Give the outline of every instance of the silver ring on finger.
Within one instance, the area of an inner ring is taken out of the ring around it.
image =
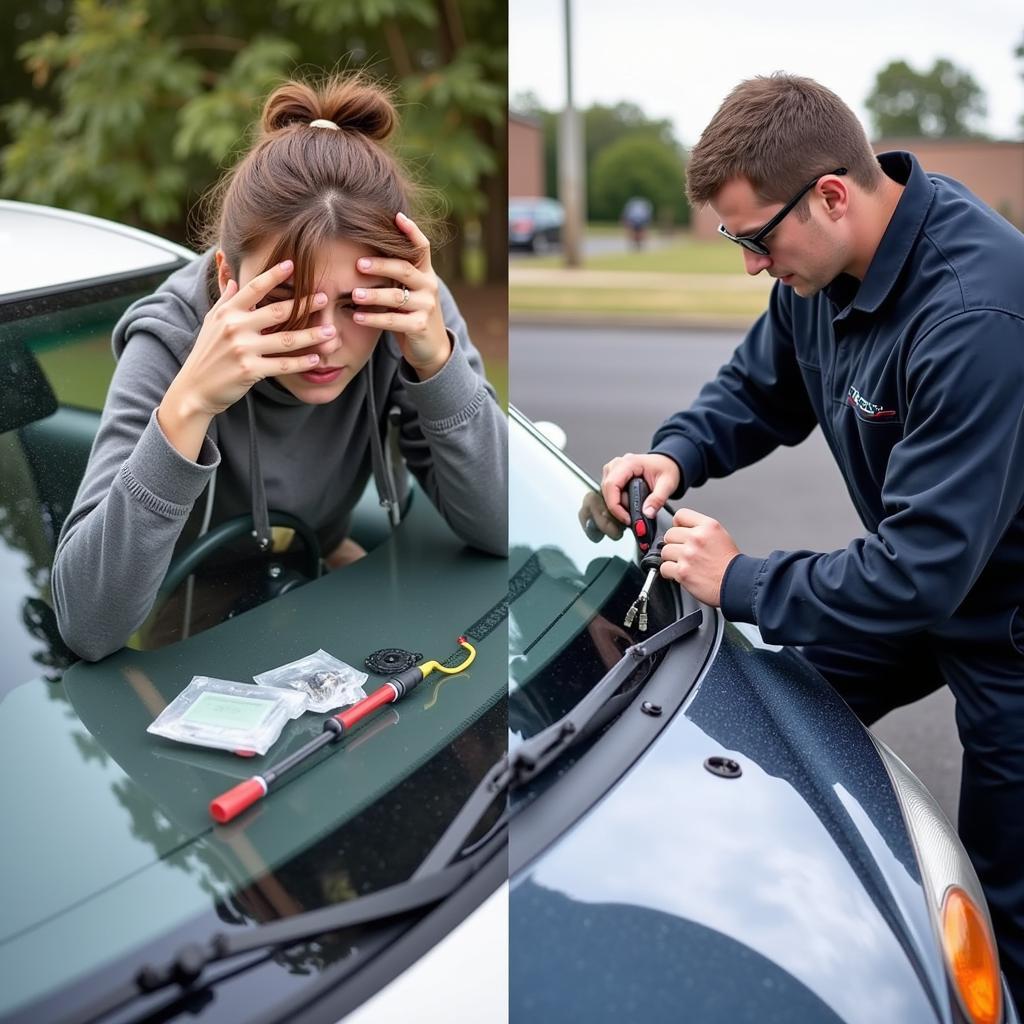
[[[402,298],[398,305],[399,308],[405,306],[409,299],[410,295],[410,292],[407,286],[402,286]]]

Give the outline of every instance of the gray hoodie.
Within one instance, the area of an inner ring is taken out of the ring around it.
[[[188,517],[205,490],[210,523],[252,511],[259,532],[266,535],[266,507],[296,515],[316,530],[322,551],[330,551],[347,535],[350,515],[372,471],[383,502],[397,500],[397,487],[386,467],[382,441],[390,408],[398,408],[398,445],[403,459],[455,533],[466,542],[496,555],[507,551],[507,424],[450,291],[441,284],[442,312],[454,346],[449,362],[434,377],[421,383],[403,360],[393,335],[384,333],[367,365],[335,401],[322,405],[306,405],[271,379],[257,384],[244,399],[214,418],[197,461],[187,460],[168,443],[154,412],[187,357],[209,308],[213,256],[212,251],[172,275],[154,294],[131,305],[113,330],[116,367],[87,469],[59,539],[52,574],[52,593],[60,632],[71,650],[92,661],[119,649],[147,618]]]

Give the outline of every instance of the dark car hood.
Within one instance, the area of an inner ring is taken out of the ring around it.
[[[510,907],[510,961],[513,1019],[612,1021],[902,1021],[947,1019],[945,985],[915,858],[891,784],[870,738],[830,688],[795,655],[755,648],[730,626],[702,681],[655,742],[605,798],[515,878]],[[729,780],[706,771],[704,761],[723,754],[741,763],[742,776]],[[558,800],[556,784],[541,798]],[[586,756],[599,758],[602,740]],[[572,771],[585,770],[585,757]]]

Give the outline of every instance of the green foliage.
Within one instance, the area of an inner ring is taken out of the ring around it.
[[[210,89],[194,98],[182,108],[173,145],[174,156],[181,160],[194,155],[204,156],[215,165],[221,165],[244,147],[246,129],[259,116],[259,98],[267,94],[286,74],[298,57],[298,45],[276,37],[258,36],[235,56],[231,64]]]
[[[666,119],[650,120],[639,107],[629,102],[621,102],[612,106],[596,104],[585,111],[585,152],[588,165],[592,163],[599,152],[626,136],[634,137],[641,136],[653,138],[668,147],[677,147],[671,123]]]
[[[412,127],[402,129],[401,152],[408,164],[421,170],[421,177],[444,198],[449,211],[457,217],[469,217],[483,211],[483,197],[474,187],[480,179],[499,170],[493,146],[480,133],[474,119],[500,127],[504,125],[505,93],[499,81],[505,77],[503,55],[492,54],[480,45],[469,45],[463,48],[443,73],[432,71],[404,80],[402,94],[408,111],[416,110],[419,116],[402,119]]]
[[[18,54],[39,87],[52,81],[60,104],[54,115],[33,107],[23,100],[9,105],[2,114],[15,141],[3,152],[3,193],[25,200],[73,208],[103,216],[161,226],[174,218],[185,183],[184,170],[163,160],[166,139],[173,133],[179,108],[199,92],[201,69],[195,62],[182,57],[175,42],[159,38],[149,27],[144,0],[113,7],[94,0],[76,2],[72,31],[64,36],[52,32],[23,46]],[[127,79],[133,84],[129,91],[121,86]]]
[[[984,134],[980,129],[986,110],[985,93],[968,71],[957,67],[946,59],[938,59],[928,72],[918,72],[903,61],[893,61],[877,73],[872,91],[865,104],[872,117],[876,137],[895,137],[902,136],[944,138],[979,136]]]
[[[400,21],[407,25],[414,24],[431,27],[437,23],[437,13],[429,0],[361,0],[357,4],[347,0],[281,0],[281,7],[294,10],[302,21],[318,32],[334,32],[374,28],[389,21]]]
[[[622,137],[601,150],[589,170],[589,209],[593,217],[605,220],[618,219],[627,200],[633,196],[641,196],[650,200],[655,208],[655,221],[662,223],[688,223],[689,213],[683,190],[683,160],[676,148],[655,137],[645,134]]]
[[[506,9],[502,0],[252,0],[245,5],[215,0],[56,0],[60,17],[31,16],[28,23],[43,33],[20,47],[17,55],[30,79],[0,69],[9,101],[0,111],[10,144],[0,151],[0,195],[74,209],[134,224],[186,242],[187,209],[245,149],[264,99],[273,86],[289,75],[362,68],[393,86],[403,114],[399,147],[430,192],[444,200],[453,237],[460,239],[466,219],[481,219],[486,237],[504,235],[504,211],[493,212],[481,197],[504,172],[501,153],[507,78]],[[445,270],[458,277],[461,251]],[[486,268],[489,276],[504,272],[504,264]]]
[[[622,204],[611,210],[603,197],[606,193],[605,183],[595,181],[595,170],[602,154],[617,143],[627,139],[648,140],[655,144],[650,151],[658,151],[659,167],[666,167],[665,153],[672,153],[674,170],[671,187],[677,190],[670,198],[665,188],[655,193],[640,188],[628,194],[647,195],[659,211],[668,210],[677,223],[688,221],[688,207],[680,184],[679,169],[682,163],[682,150],[674,136],[671,123],[666,119],[652,120],[634,103],[622,102],[612,105],[595,104],[583,111],[584,157],[587,173],[587,220],[618,220]],[[558,193],[557,148],[560,115],[544,109],[535,94],[523,93],[516,97],[513,105],[515,109],[536,119],[541,125],[544,141],[545,181],[546,194],[553,197]]]

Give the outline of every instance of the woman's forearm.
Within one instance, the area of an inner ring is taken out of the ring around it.
[[[168,442],[184,457],[193,462],[197,460],[212,419],[208,413],[200,409],[187,392],[179,393],[172,384],[157,409],[157,419],[161,429]]]
[[[132,339],[115,369],[100,426],[82,482],[59,538],[52,575],[54,605],[60,631],[71,650],[92,661],[122,646],[148,614],[190,509],[208,484],[220,459],[216,447],[204,435],[195,457],[189,458],[167,439],[164,426],[153,414],[168,392],[178,366],[164,345],[142,332]]]

